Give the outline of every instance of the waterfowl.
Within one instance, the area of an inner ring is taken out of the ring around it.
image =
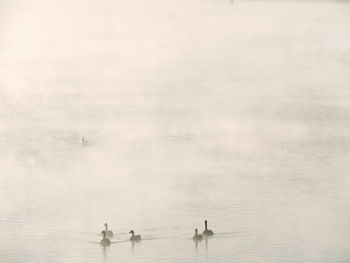
[[[109,239],[109,237],[113,237],[114,234],[113,233],[111,230],[108,230],[108,224],[106,223],[103,225],[105,226],[105,230],[101,231],[101,233],[102,235],[104,231],[107,238],[108,237]]]
[[[141,241],[141,235],[135,235],[133,230],[132,229],[129,233],[131,234],[130,240],[133,241]]]
[[[81,141],[82,146],[86,146],[90,143],[83,137],[82,136]]]
[[[203,231],[203,235],[206,236],[210,236],[214,235],[214,232],[211,230],[207,228],[207,220],[205,220],[205,230]]]
[[[198,234],[198,231],[196,227],[195,231],[195,235],[193,236],[193,240],[196,241],[202,240],[203,238],[204,237],[200,234]]]
[[[106,236],[106,232],[104,231],[102,231],[103,237],[101,241],[100,242],[101,246],[109,246],[111,242],[110,241]]]

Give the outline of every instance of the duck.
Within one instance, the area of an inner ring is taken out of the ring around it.
[[[130,239],[128,240],[133,241],[141,241],[141,235],[135,235],[133,230],[129,230],[131,231],[129,232],[131,235]]]
[[[82,146],[86,146],[90,143],[83,137],[82,136],[81,141]]]
[[[207,228],[207,220],[204,221],[205,225],[205,230],[203,231],[203,235],[206,236],[210,236],[214,235],[214,232],[211,230]]]
[[[203,238],[204,237],[200,234],[198,234],[198,231],[196,227],[195,231],[195,235],[193,236],[193,240],[196,241],[202,240]]]
[[[103,237],[100,242],[100,245],[103,246],[108,246],[112,243],[110,241],[106,236],[106,231],[102,231]]]
[[[109,237],[113,237],[114,234],[113,233],[111,230],[108,230],[108,224],[106,223],[103,225],[105,226],[105,230],[101,231],[101,233],[102,235],[104,231],[105,232],[106,237],[111,238]]]

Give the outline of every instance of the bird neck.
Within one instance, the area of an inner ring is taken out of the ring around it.
[[[207,231],[207,221],[205,221],[205,231]]]

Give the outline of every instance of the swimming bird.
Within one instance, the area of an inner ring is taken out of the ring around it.
[[[203,235],[206,236],[210,236],[214,235],[214,232],[211,230],[207,228],[207,220],[205,220],[205,230],[203,231]]]
[[[104,231],[102,231],[103,237],[101,241],[100,242],[101,246],[109,246],[111,242],[110,241],[106,236],[106,232]]]
[[[105,230],[101,231],[101,233],[102,235],[104,231],[106,236],[107,237],[113,237],[114,234],[113,233],[111,230],[108,230],[108,224],[106,223],[103,225],[105,226]]]
[[[200,234],[198,234],[198,231],[196,227],[195,231],[195,235],[193,236],[193,240],[196,241],[202,240],[203,238],[204,237]]]
[[[130,238],[131,241],[141,241],[141,235],[135,235],[133,230],[132,230],[129,232],[132,236]]]
[[[82,136],[81,141],[82,146],[86,146],[90,143],[83,137]]]

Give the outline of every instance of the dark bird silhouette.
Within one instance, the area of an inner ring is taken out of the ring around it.
[[[114,234],[113,233],[111,230],[108,230],[108,224],[106,223],[103,225],[105,226],[105,230],[101,231],[101,233],[102,235],[104,231],[106,236],[108,238],[113,237]]]
[[[104,231],[102,231],[103,237],[100,242],[101,246],[108,246],[112,243],[110,241],[106,236],[106,232]]]
[[[131,234],[130,241],[141,241],[141,235],[135,235],[133,230],[132,229],[129,233]]]
[[[203,238],[204,237],[200,234],[198,234],[198,231],[196,227],[195,231],[195,235],[193,236],[193,240],[196,241],[202,240]]]
[[[211,230],[207,228],[207,220],[205,220],[205,230],[203,231],[203,235],[206,236],[210,236],[214,235],[214,232]]]

